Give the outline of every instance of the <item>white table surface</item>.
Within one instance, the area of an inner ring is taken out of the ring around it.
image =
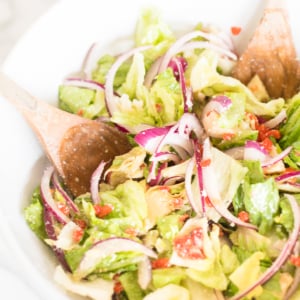
[[[11,50],[25,32],[31,28],[29,27],[53,5],[60,0],[0,0],[0,67]],[[42,299],[38,297],[28,283],[28,278],[23,278],[21,274],[22,274],[21,266],[16,263],[17,260],[12,257],[11,253],[11,249],[8,248],[8,243],[5,242],[5,236],[0,227],[0,298],[0,299],[19,300],[19,299],[34,300]]]

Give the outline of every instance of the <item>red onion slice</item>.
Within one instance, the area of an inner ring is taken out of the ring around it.
[[[157,148],[162,139],[169,131],[171,127],[169,126],[165,126],[167,127],[156,127],[144,130],[135,135],[134,139],[137,144],[144,148],[147,152],[154,153],[156,148]]]
[[[192,106],[192,102],[190,98],[188,98],[188,93],[185,80],[184,72],[184,68],[182,63],[179,59],[179,58],[174,57],[170,62],[168,66],[172,66],[173,64],[176,65],[172,67],[174,75],[176,76],[178,73],[178,79],[181,87],[184,103],[184,112],[188,112],[191,108]]]
[[[264,123],[265,126],[272,129],[273,128],[274,128],[283,122],[286,118],[287,117],[286,110],[280,110],[282,111],[273,118]]]
[[[296,270],[295,269],[294,277],[293,281],[286,294],[283,300],[289,300],[292,296],[297,290],[300,284],[300,269],[298,266]]]
[[[291,206],[293,214],[294,220],[294,227],[290,235],[281,252],[270,268],[252,285],[246,289],[246,290],[231,298],[230,300],[239,300],[243,298],[250,292],[255,288],[260,285],[262,285],[270,279],[281,267],[286,261],[290,255],[298,239],[299,232],[300,228],[300,214],[299,207],[296,200],[292,195],[286,194],[286,196]]]
[[[292,146],[291,146],[287,148],[283,151],[274,157],[271,157],[273,158],[267,160],[267,161],[262,162],[261,165],[263,167],[267,167],[272,165],[280,161],[286,156],[289,154],[292,149]]]
[[[99,182],[103,173],[106,163],[107,162],[101,161],[97,168],[96,169],[93,173],[91,177],[90,183],[90,187],[91,197],[94,204],[98,204],[100,203],[99,190]]]
[[[92,76],[90,76],[92,68],[95,66],[95,62],[94,55],[93,55],[96,51],[99,46],[99,44],[98,42],[94,42],[90,47],[87,52],[84,58],[82,65],[81,70],[83,73],[85,78],[89,79]]]
[[[228,155],[237,160],[243,160],[244,158],[244,152],[245,148],[242,146],[238,147],[231,148],[229,149],[224,151],[224,153]]]
[[[206,212],[205,201],[206,192],[204,191],[203,174],[201,163],[203,154],[200,148],[200,144],[196,141],[194,141],[194,152],[196,167],[197,173],[198,185],[200,193],[200,201],[202,209],[203,214],[207,213]]]
[[[201,206],[201,202],[196,200],[195,194],[192,188],[192,179],[194,174],[194,170],[196,163],[195,161],[195,157],[193,156],[190,160],[187,166],[185,178],[185,189],[187,198],[192,208],[198,216],[202,214]]]
[[[62,195],[66,202],[69,206],[74,212],[79,212],[79,210],[75,203],[74,202],[71,198],[63,188],[58,177],[58,174],[55,172],[54,171],[52,178],[52,182],[54,186],[59,192]]]
[[[222,47],[218,46],[206,41],[194,41],[196,42],[191,42],[187,43],[184,45],[179,49],[178,48],[178,52],[183,52],[188,50],[199,49],[210,49],[233,60],[237,60],[237,55],[232,52],[232,51]]]
[[[144,51],[152,47],[150,46],[144,46],[136,48],[135,48],[119,56],[112,66],[111,67],[107,74],[107,76],[105,86],[105,97],[106,107],[108,112],[111,117],[117,109],[116,101],[114,93],[114,89],[113,86],[116,73],[122,64],[132,56],[137,53]]]
[[[281,191],[292,193],[299,193],[300,191],[300,184],[298,183],[289,183],[291,182],[280,183],[276,182],[276,184],[277,188]]]
[[[158,163],[157,161],[156,161],[152,163],[150,167],[150,172],[152,175],[151,180],[148,181],[148,184],[151,186],[159,185],[162,178],[162,172],[167,166],[167,162],[163,162],[158,168],[157,167]],[[156,171],[154,168],[156,168],[158,169]]]
[[[90,90],[104,91],[104,85],[101,84],[95,81],[86,79],[78,78],[68,78],[64,80],[62,84],[66,86],[73,86],[83,88],[92,89]]]
[[[155,61],[151,66],[149,70],[147,72],[145,76],[144,85],[148,88],[150,88],[154,80],[158,73],[159,68],[161,63],[162,57],[157,58]]]
[[[182,136],[185,136],[190,138],[192,133],[194,133],[195,134],[197,139],[200,140],[202,139],[204,132],[199,120],[194,113],[184,113],[180,119],[178,123],[178,134]]]
[[[54,172],[54,166],[50,166],[45,169],[41,181],[41,196],[43,201],[46,208],[50,210],[53,215],[60,223],[65,224],[69,222],[70,220],[67,216],[60,211],[53,197],[52,198],[52,193],[50,187],[51,179]]]
[[[120,238],[114,237],[116,238],[109,238],[98,242],[93,245],[84,255],[77,269],[74,274],[78,279],[83,278],[90,273],[99,262],[103,258],[116,253],[120,252],[124,252],[131,251],[140,253],[152,258],[157,258],[157,254],[151,249],[147,247],[140,243],[130,239],[124,238]]]
[[[297,178],[300,177],[300,171],[294,171],[286,173],[285,173],[276,177],[275,176],[275,181],[279,182],[286,181],[287,181],[293,178]]]
[[[145,255],[141,262],[139,262],[138,267],[138,282],[140,287],[145,290],[149,285],[151,281],[152,277],[152,269],[150,259],[146,256]]]
[[[180,160],[179,156],[177,154],[170,152],[161,152],[157,153],[150,158],[150,161],[159,161],[157,162],[166,161],[173,161],[174,163],[178,163]]]
[[[244,150],[244,160],[257,160],[261,162],[263,162],[269,159],[269,155],[267,151],[257,142],[256,141],[248,140],[245,145]]]
[[[57,240],[57,237],[54,226],[54,217],[50,211],[45,206],[44,208],[44,215],[43,213],[44,220],[45,230],[48,237],[49,238],[53,240]],[[62,266],[66,271],[70,271],[70,269],[67,263],[65,257],[64,252],[63,250],[56,247],[57,246],[52,246],[53,251],[58,260]]]
[[[201,37],[206,39],[212,43],[216,45],[222,45],[226,48],[224,44],[223,40],[216,35],[204,32],[199,30],[200,31],[194,31],[186,34],[179,38],[167,51],[162,59],[161,64],[159,68],[158,73],[162,72],[167,68],[169,63],[173,56],[180,52],[184,44],[191,40],[195,38]]]
[[[225,207],[223,199],[221,199],[221,195],[217,189],[218,184],[215,179],[213,165],[213,156],[211,151],[211,147],[210,142],[208,137],[203,144],[203,160],[210,160],[211,162],[210,164],[202,168],[203,172],[204,184],[204,188],[211,203],[215,210],[228,221],[234,224],[245,227],[251,229],[258,229],[255,225],[245,222],[241,220],[235,216]]]
[[[178,176],[167,177],[169,178],[164,178],[162,181],[162,185],[168,186],[169,185],[173,185],[179,182],[182,182],[184,180],[184,176],[182,176],[176,175]]]

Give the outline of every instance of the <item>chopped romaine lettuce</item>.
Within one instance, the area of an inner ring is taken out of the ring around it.
[[[156,80],[151,88],[150,93],[151,101],[154,102],[157,109],[157,125],[160,126],[167,124],[172,123],[179,120],[183,113],[183,98],[182,91],[179,84],[174,76],[173,72],[169,67],[167,70],[161,73],[157,76]]]
[[[97,67],[93,70],[92,75],[92,79],[102,84],[104,84],[106,80],[106,77],[107,73],[115,61],[116,59],[114,56],[107,54],[105,55],[104,55],[98,60]],[[122,64],[118,70],[114,79],[114,88],[117,89],[123,84],[126,78],[126,76],[130,67],[131,63],[127,61]]]
[[[43,217],[44,213],[43,204],[42,206],[41,200],[40,189],[36,188],[32,195],[32,197],[29,205],[25,208],[24,212],[25,216],[25,219],[28,225],[31,229],[39,238],[44,239],[48,236],[47,235],[45,231],[45,226]]]
[[[229,277],[229,278],[239,290],[241,292],[248,288],[251,285],[258,280],[259,277],[262,273],[260,267],[260,260],[264,259],[264,254],[261,252],[255,252],[240,265]],[[258,286],[247,295],[251,300],[251,297],[255,297],[259,296],[262,292],[262,287]]]
[[[274,116],[283,108],[284,100],[280,99],[272,100],[266,103],[258,101],[250,90],[238,80],[232,77],[220,75],[217,71],[218,59],[218,54],[210,50],[204,50],[201,54],[191,73],[190,81],[192,87],[195,92],[201,92],[208,96],[226,92],[236,92],[243,93],[246,98],[246,111],[257,115],[268,116]]]
[[[170,267],[168,268],[164,268],[154,269],[152,273],[152,281],[151,283],[154,289],[156,289],[160,288],[169,284],[172,284],[181,285],[182,281],[186,278],[186,275],[185,270],[177,267]]]
[[[143,290],[141,288],[138,283],[138,276],[137,272],[128,272],[120,275],[119,278],[118,278],[128,298],[128,300],[142,300],[145,294]]]
[[[264,234],[270,231],[274,222],[274,215],[278,212],[279,206],[279,193],[273,178],[269,178],[263,182],[252,184],[250,186],[249,192],[244,199],[246,209],[249,213],[250,221],[259,227],[259,232]]]
[[[293,98],[288,101],[287,106],[287,117],[285,122],[281,124],[280,130],[281,134],[281,138],[279,142],[280,146],[284,149],[298,141],[299,141],[300,131],[300,92],[293,97]]]
[[[136,46],[152,45],[153,47],[146,51],[145,55],[146,69],[148,69],[153,62],[166,51],[169,47],[175,40],[174,34],[166,23],[162,19],[159,11],[153,8],[147,8],[149,9],[144,9],[139,18],[136,26],[135,35],[135,42]]]
[[[100,116],[107,116],[107,112],[104,99],[104,91],[97,91],[85,88],[78,87],[74,86],[68,86],[62,85],[59,89],[59,108],[68,112],[72,113],[77,114],[86,118],[94,119]]]

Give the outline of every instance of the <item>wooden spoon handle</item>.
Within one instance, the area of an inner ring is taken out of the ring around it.
[[[6,75],[0,71],[0,95],[10,102],[19,110],[35,133],[44,149],[48,157],[56,167],[59,172],[62,173],[61,165],[58,153],[58,150],[65,133],[68,129],[74,126],[86,122],[83,118],[63,111],[49,104],[34,97],[24,89],[12,80]]]
[[[246,49],[238,61],[231,75],[247,85],[254,76],[259,76],[267,90],[270,98],[274,98],[283,97],[287,99],[291,97],[297,93],[300,82],[300,75],[298,71],[300,65],[297,59],[296,51],[294,45],[291,29],[289,23],[288,13],[285,0],[267,0],[263,16],[255,32]]]
[[[2,96],[14,104],[20,111],[35,111],[37,108],[39,103],[38,102],[36,98],[35,98],[19,86],[14,82],[6,75],[4,73],[0,72],[0,92]]]

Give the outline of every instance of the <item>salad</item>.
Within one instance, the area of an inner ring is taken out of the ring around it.
[[[143,300],[188,300],[205,299],[209,300],[232,299],[263,300],[300,299],[300,247],[298,237],[300,229],[299,205],[300,201],[300,93],[289,99],[271,99],[259,78],[255,76],[247,86],[229,75],[238,58],[230,36],[214,26],[199,23],[178,38],[156,9],[149,8],[142,11],[136,25],[133,48],[118,55],[108,53],[94,58],[98,45],[94,44],[88,51],[79,76],[66,78],[59,86],[59,108],[86,118],[102,120],[126,133],[133,147],[128,153],[118,156],[111,162],[101,161],[91,177],[90,191],[77,197],[72,196],[52,166],[47,167],[25,210],[25,218],[32,231],[53,251],[58,263],[53,279],[70,292],[94,299]]]

